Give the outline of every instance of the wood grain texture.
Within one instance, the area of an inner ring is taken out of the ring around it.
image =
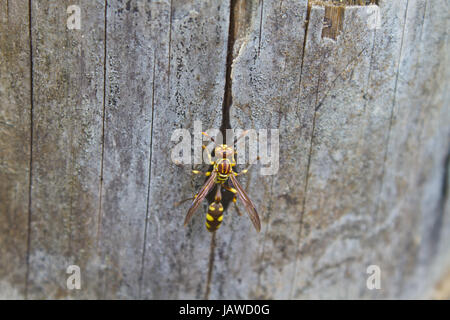
[[[66,11],[71,1],[32,1],[31,13],[32,35],[33,77],[33,137],[31,206],[30,211],[31,220],[28,289],[28,298],[34,299],[75,297],[84,298],[97,296],[95,283],[91,277],[96,278],[95,266],[90,265],[96,255],[95,242],[96,238],[100,179],[103,90],[103,82],[104,6],[98,2],[82,1],[78,4],[82,11],[81,30],[67,30],[66,21],[69,16]],[[89,290],[79,291],[75,290],[71,291],[66,288],[67,267],[73,264],[78,265],[83,271],[83,285]]]
[[[249,30],[241,42],[237,42],[239,55],[235,58],[233,66],[233,105],[231,109],[232,128],[280,129],[280,169],[275,176],[260,176],[260,166],[255,166],[248,175],[239,178],[248,188],[249,193],[261,214],[262,230],[258,235],[253,229],[247,216],[238,217],[233,210],[228,210],[222,232],[217,234],[218,247],[213,294],[214,299],[230,297],[239,298],[287,297],[290,282],[280,280],[293,274],[300,218],[301,196],[303,192],[307,159],[300,156],[308,153],[310,132],[312,127],[312,114],[307,103],[298,111],[298,91],[302,66],[305,20],[307,13],[307,1],[284,1],[281,5],[268,1],[254,1],[255,7]],[[244,210],[242,203],[237,203]]]
[[[152,136],[153,95],[156,82],[163,83],[156,80],[160,73],[156,74],[156,68],[160,60],[159,56],[167,57],[164,47],[167,42],[170,9],[168,3],[140,3],[135,1],[119,2],[115,1],[110,3],[107,9],[107,22],[105,127],[102,200],[99,222],[99,249],[104,267],[100,275],[103,298],[138,298],[142,257],[144,244],[144,233],[147,208],[147,197],[149,178],[150,151]]]
[[[222,115],[221,103],[224,95],[225,66],[229,16],[229,6],[221,1],[183,1],[173,0],[170,28],[170,50],[165,51],[166,65],[161,67],[158,85],[155,89],[154,119],[147,234],[146,250],[143,262],[142,299],[163,299],[204,298],[207,280],[209,252],[211,237],[205,226],[206,201],[199,209],[187,227],[181,227],[190,202],[187,202],[175,209],[175,203],[183,199],[191,197],[199,190],[205,177],[191,177],[189,164],[185,169],[177,167],[171,160],[171,151],[175,143],[170,141],[173,129],[184,128],[194,134],[194,121],[201,121],[204,130],[211,128],[219,128]],[[202,167],[206,172],[207,166]]]
[[[427,298],[450,264],[450,213],[449,200],[450,136],[448,32],[449,10],[447,2],[420,0],[378,1],[382,24],[372,29],[367,6],[345,6],[338,10],[331,1],[286,0],[277,2],[265,0],[205,1],[187,0],[143,1],[80,1],[82,30],[68,30],[66,26],[68,1],[32,1],[29,9],[27,1],[0,1],[0,298],[59,299],[210,299]],[[240,218],[230,204],[211,249],[211,234],[205,229],[206,200],[186,228],[181,227],[190,202],[175,207],[175,203],[196,194],[205,178],[190,175],[190,165],[176,166],[170,156],[177,141],[170,141],[174,129],[188,129],[191,134],[220,126],[229,115],[233,129],[279,129],[279,169],[275,175],[262,175],[263,164],[255,165],[247,174],[238,177],[259,210],[263,229],[258,234],[245,214]],[[66,268],[73,264],[81,267],[82,290],[68,290]],[[381,267],[381,290],[367,290],[368,265]],[[222,110],[222,100],[232,93],[233,105]],[[232,49],[232,64],[227,66],[228,43]],[[232,74],[226,87],[227,67]]]
[[[30,53],[28,1],[17,1],[11,2],[1,1],[0,6],[0,236],[0,299],[16,298],[16,299],[24,297],[26,284],[26,265],[28,222],[30,148],[31,91],[30,86]]]
[[[406,297],[414,297],[427,288],[429,279],[438,277],[436,269],[439,264],[434,265],[433,261],[441,261],[449,257],[440,250],[440,240],[448,243],[448,239],[441,238],[448,230],[448,213],[441,204],[445,198],[446,174],[448,167],[449,139],[449,127],[441,124],[449,120],[447,95],[444,82],[448,81],[448,68],[445,51],[448,47],[445,31],[448,27],[448,10],[431,1],[409,1],[398,71],[395,100],[389,139],[386,146],[387,152],[379,206],[376,217],[376,228],[380,238],[385,239],[386,250],[377,254],[394,285],[389,290],[387,294],[394,296],[402,294]],[[394,260],[387,257],[399,257]]]
[[[339,296],[349,298],[356,295],[352,291],[365,286],[365,282],[360,280],[359,275],[365,268],[361,260],[365,252],[362,248],[366,236],[365,227],[371,217],[364,211],[369,205],[366,193],[359,194],[373,181],[369,175],[361,173],[365,163],[364,158],[365,149],[371,150],[371,140],[366,141],[361,137],[363,132],[366,108],[364,97],[367,86],[373,47],[373,32],[367,26],[366,7],[347,7],[344,12],[342,31],[334,41],[325,37],[321,39],[315,60],[320,60],[319,70],[310,75],[316,85],[315,111],[306,190],[300,243],[292,294],[297,297],[299,292],[314,298]],[[310,282],[311,277],[319,279],[317,288]],[[316,7],[312,7],[311,16],[315,15]],[[338,274],[345,275],[340,277],[330,276]],[[345,286],[342,281],[349,281]]]
[[[174,211],[174,204],[182,197],[191,197],[196,191],[189,185],[190,174],[175,166],[171,161],[170,155],[172,147],[171,132],[177,128],[192,128],[194,120],[202,120],[205,129],[220,126],[220,102],[223,95],[224,66],[222,62],[225,52],[228,19],[223,19],[229,9],[218,2],[204,3],[180,1],[154,2],[144,4],[137,2],[113,3],[107,9],[107,50],[104,165],[99,240],[99,248],[104,269],[100,275],[103,298],[155,298],[200,297],[205,288],[204,279],[207,272],[199,274],[196,268],[207,264],[210,234],[197,232],[199,238],[186,240],[182,226],[182,210]],[[194,222],[197,229],[204,226],[204,218],[197,217]],[[187,265],[193,265],[192,275],[189,268],[178,269]],[[180,250],[185,250],[186,255],[180,255]],[[192,233],[191,226],[185,231]]]

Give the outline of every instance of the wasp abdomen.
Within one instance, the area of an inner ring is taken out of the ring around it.
[[[206,217],[206,226],[208,231],[213,232],[217,230],[220,226],[222,222],[223,218],[223,208],[222,204],[217,202],[213,202],[213,203],[209,205],[208,210]]]

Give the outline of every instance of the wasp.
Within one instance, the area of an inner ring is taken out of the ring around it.
[[[204,132],[201,133],[210,138],[215,145],[214,152],[215,160],[212,161],[211,153],[207,150],[207,153],[212,170],[204,174],[209,177],[200,190],[194,197],[184,221],[184,226],[187,225],[203,200],[216,185],[216,191],[214,200],[208,207],[208,211],[206,215],[206,227],[208,231],[215,232],[220,226],[222,222],[224,208],[222,204],[222,196],[221,192],[222,188],[234,194],[233,202],[236,203],[236,195],[244,205],[251,221],[256,230],[259,232],[261,228],[260,220],[255,206],[239,182],[236,177],[247,172],[251,165],[238,173],[232,169],[236,166],[235,155],[237,153],[234,148],[225,144],[217,145],[214,139]],[[199,174],[201,171],[193,170],[193,174]],[[247,133],[245,131],[235,143]],[[231,180],[232,187],[228,184]],[[202,149],[206,149],[204,145]]]

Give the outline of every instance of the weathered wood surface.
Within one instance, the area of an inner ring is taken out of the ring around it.
[[[68,1],[27,1],[0,1],[0,298],[164,299],[201,298],[221,299],[388,298],[431,297],[432,287],[450,264],[450,212],[448,200],[450,134],[448,36],[449,7],[446,1],[415,0],[379,1],[381,27],[370,28],[367,7],[354,6],[334,11],[317,1],[296,0],[278,1],[137,1],[80,1],[82,30],[68,30],[66,26]],[[181,168],[171,162],[172,130],[185,127],[193,133],[195,120],[202,121],[203,130],[221,126],[223,112],[229,112],[232,128],[279,129],[280,149],[278,174],[264,177],[258,164],[241,180],[260,210],[263,230],[257,235],[246,216],[238,217],[231,205],[217,235],[212,263],[210,259],[211,236],[204,227],[205,203],[187,228],[181,228],[188,202],[175,209],[174,203],[195,194],[203,178],[190,176],[189,167]],[[234,42],[231,91],[233,100],[232,108],[223,110],[228,40]],[[83,285],[79,291],[66,289],[67,266],[80,265]],[[367,290],[367,266],[378,265],[381,269],[381,290]],[[342,12],[337,28],[335,22],[334,12]]]
[[[71,2],[33,1],[30,10],[31,14],[32,74],[33,79],[32,116],[31,194],[29,213],[30,224],[29,235],[30,239],[28,259],[27,298],[61,298],[69,296],[80,297],[95,296],[93,292],[97,286],[92,287],[90,263],[95,256],[95,239],[97,228],[101,158],[103,82],[103,42],[104,9],[98,2],[84,1],[79,4],[85,11],[91,13],[82,21],[84,33],[66,29],[66,22],[68,15],[66,11]],[[73,291],[67,292],[65,283],[58,280],[66,276],[67,265],[77,265],[86,272],[85,285],[89,289],[85,293]]]
[[[31,114],[30,91],[30,55],[28,1],[17,1],[8,4],[1,0],[0,5],[0,236],[0,297],[19,298],[24,294],[26,281],[27,259],[28,209],[29,201],[30,129]]]

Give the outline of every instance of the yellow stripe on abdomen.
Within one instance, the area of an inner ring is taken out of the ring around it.
[[[213,232],[217,230],[220,226],[222,222],[223,218],[223,207],[221,203],[219,202],[214,202],[208,207],[208,211],[206,215],[206,222],[205,224],[208,231]]]

